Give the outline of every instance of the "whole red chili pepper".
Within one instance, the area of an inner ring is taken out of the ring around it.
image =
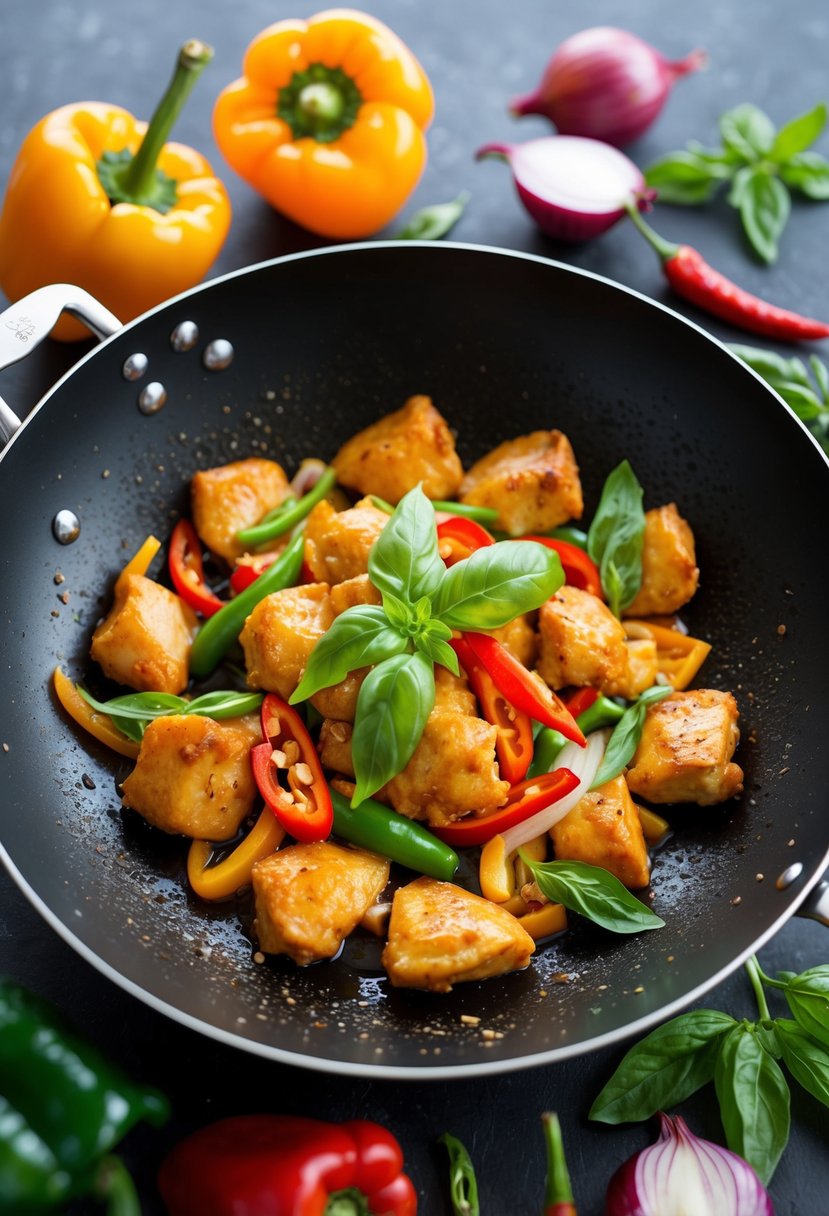
[[[381,1216],[416,1216],[417,1196],[410,1179],[402,1173],[403,1157],[399,1142],[384,1128],[367,1120],[333,1124],[313,1119],[275,1115],[226,1118],[201,1129],[177,1145],[161,1165],[157,1182],[170,1216],[324,1216],[332,1211]]]
[[[780,308],[742,289],[706,263],[699,252],[687,245],[679,245],[666,241],[649,226],[635,207],[629,205],[628,212],[635,225],[660,256],[664,275],[675,292],[703,310],[749,332],[784,341],[794,341],[829,337],[829,324]]]

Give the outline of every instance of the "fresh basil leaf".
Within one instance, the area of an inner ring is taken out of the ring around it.
[[[724,113],[719,122],[721,136],[725,147],[747,162],[752,163],[768,154],[774,142],[776,131],[774,125],[766,114],[756,106],[746,103]]]
[[[409,649],[409,637],[391,625],[383,609],[372,605],[355,605],[337,617],[312,650],[301,681],[289,699],[291,704],[307,699],[320,690],[339,683],[353,670],[387,660]]]
[[[787,1002],[795,1020],[804,1031],[829,1049],[829,965],[821,965],[796,976],[788,981],[784,991]]]
[[[730,344],[729,349],[755,371],[774,386],[777,382],[794,382],[809,388],[810,383],[806,365],[798,358],[785,358],[772,351],[739,344]]]
[[[824,405],[811,389],[805,388],[798,384],[783,382],[772,385],[772,386],[796,415],[800,419],[805,422],[812,421],[824,412]]]
[[[187,714],[195,714],[209,717],[215,720],[224,720],[242,716],[259,710],[263,700],[263,695],[259,693],[249,693],[234,691],[213,691],[202,695],[188,702],[183,712]]]
[[[448,641],[452,635],[452,629],[443,622],[433,617],[424,623],[420,629],[419,634],[426,633],[437,640]]]
[[[769,151],[769,158],[779,164],[787,162],[794,156],[808,149],[824,130],[827,120],[827,108],[825,103],[821,102],[810,111],[789,121],[779,130]]]
[[[768,1183],[788,1140],[790,1123],[790,1097],[788,1085],[780,1067],[759,1041],[752,1026],[743,1024],[734,1028],[722,1042],[715,1069],[715,1086],[728,1147],[751,1164],[764,1184]]]
[[[731,188],[727,196],[727,202],[734,208],[739,209],[743,197],[747,190],[755,172],[755,166],[754,165],[744,166],[737,171],[733,178]]]
[[[385,592],[382,597],[382,606],[388,621],[391,625],[407,633],[414,620],[413,607],[389,592]]]
[[[641,694],[638,700],[628,707],[614,727],[590,790],[595,790],[621,773],[634,756],[642,735],[648,706],[666,698],[675,690],[669,685],[655,685]]]
[[[497,544],[480,548],[448,569],[433,600],[433,615],[453,629],[487,630],[499,628],[521,614],[539,608],[565,582],[560,560],[555,551],[533,541],[504,541]]]
[[[645,181],[648,186],[657,189],[660,202],[691,205],[708,201],[724,181],[731,177],[731,167],[718,160],[707,160],[690,151],[679,151],[670,154],[653,163],[645,171]]]
[[[127,738],[135,742],[140,744],[142,740],[147,727],[153,719],[147,718],[142,719],[120,718],[112,718],[111,720],[114,727]]]
[[[458,197],[450,202],[428,206],[414,213],[406,225],[397,235],[396,239],[437,240],[448,234],[462,216],[469,198],[468,192],[463,191]]]
[[[776,979],[776,983],[784,985],[796,978],[797,974],[796,972],[788,971],[778,971]]]
[[[722,147],[714,149],[706,147],[696,140],[689,140],[686,149],[701,161],[707,164],[721,166],[729,170],[729,176],[743,159],[729,147]]]
[[[157,716],[182,713],[189,704],[185,698],[171,694],[156,692],[141,692],[117,697],[105,702],[99,702],[79,685],[77,690],[94,709],[116,719],[149,720]]]
[[[436,593],[446,569],[439,555],[434,510],[420,487],[416,486],[403,497],[371,549],[368,562],[368,571],[371,582],[383,594],[389,593],[406,603],[413,604],[425,596],[431,596]]]
[[[436,636],[430,631],[424,631],[415,637],[414,642],[416,649],[421,651],[429,657],[433,662],[438,663],[450,670],[456,676],[460,676],[460,669],[457,655],[447,641]]]
[[[642,550],[645,525],[645,516],[642,506],[643,490],[627,460],[623,460],[606,479],[598,507],[588,532],[588,554],[599,567],[603,586],[616,616],[632,602],[640,588],[642,577]]]
[[[778,241],[788,220],[791,207],[790,194],[781,180],[760,168],[754,169],[739,198],[739,210],[744,230],[753,248],[766,263],[773,263],[778,257]]]
[[[663,1024],[632,1047],[596,1099],[589,1113],[589,1118],[610,1124],[645,1120],[660,1110],[666,1110],[677,1105],[713,1079],[716,1061],[722,1038],[738,1024],[732,1017],[718,1011],[703,1009],[681,1015]]]
[[[560,903],[570,910],[615,933],[628,934],[663,927],[665,922],[626,889],[618,879],[603,868],[580,862],[563,860],[544,863],[534,862],[519,850],[540,889],[551,901]]]
[[[780,167],[780,176],[787,185],[799,191],[814,201],[824,201],[829,199],[829,162],[819,154],[811,152],[802,152]]]
[[[825,404],[829,405],[829,370],[826,365],[815,355],[809,356],[809,364]]]
[[[784,1063],[798,1084],[819,1101],[829,1107],[829,1055],[826,1050],[803,1032],[796,1023],[787,1019],[775,1019],[775,1027]]]
[[[401,654],[379,663],[366,677],[359,692],[351,744],[356,783],[352,804],[353,808],[372,795],[406,766],[420,740],[435,699],[433,661],[419,650],[409,654]]]

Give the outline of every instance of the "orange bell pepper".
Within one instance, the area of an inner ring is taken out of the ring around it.
[[[243,77],[226,87],[217,100],[213,118],[215,139],[231,167],[277,210],[307,229],[327,237],[349,239],[371,235],[391,220],[415,188],[425,165],[427,152],[424,133],[433,115],[433,95],[428,79],[414,56],[386,26],[362,12],[340,9],[319,13],[307,21],[283,20],[262,31],[249,46],[243,60]]]
[[[197,77],[212,56],[212,49],[193,39],[181,49],[175,74],[149,125],[117,106],[99,102],[69,104],[49,114],[34,127],[22,145],[11,176],[0,221],[0,286],[12,302],[38,287],[62,280],[85,288],[125,322],[201,280],[220,251],[230,224],[230,205],[226,191],[203,156],[185,145],[164,142]],[[52,333],[64,341],[88,336],[88,331],[78,322],[64,316]]]

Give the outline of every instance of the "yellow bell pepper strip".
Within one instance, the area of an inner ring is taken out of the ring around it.
[[[658,671],[665,675],[675,690],[685,690],[696,675],[711,650],[711,645],[704,641],[645,619],[640,620],[624,619],[624,625],[627,637],[635,639],[650,638],[656,643]]]
[[[154,536],[150,534],[136,553],[127,563],[122,570],[118,578],[118,582],[130,575],[145,575],[161,546],[161,542]]]
[[[65,710],[74,721],[97,739],[118,753],[133,760],[137,759],[140,745],[119,732],[109,717],[94,710],[82,697],[74,684],[62,671],[60,667],[56,667],[53,674],[54,689],[59,701]]]
[[[374,234],[396,215],[414,189],[425,166],[427,151],[424,133],[433,115],[433,92],[423,69],[409,50],[385,25],[364,13],[344,8],[319,13],[307,21],[285,19],[263,30],[248,47],[243,60],[243,77],[226,87],[218,97],[213,116],[214,137],[230,166],[278,211],[309,230],[326,237],[348,239]]]
[[[521,926],[535,941],[541,941],[563,931],[567,928],[567,918],[566,909],[560,904],[551,902],[531,909],[517,918]]]
[[[650,809],[639,804],[635,804],[638,815],[645,839],[649,845],[653,846],[661,842],[670,830],[670,825],[667,820]]]
[[[225,190],[203,155],[184,145],[164,142],[199,73],[212,57],[212,49],[193,39],[181,49],[174,76],[148,126],[120,107],[101,102],[72,103],[49,114],[36,125],[23,143],[12,172],[0,221],[0,286],[13,301],[46,284],[64,280],[87,289],[125,322],[201,280],[220,251],[230,224],[230,204]],[[78,321],[63,317],[52,332],[55,337],[69,341],[89,335]]]
[[[516,915],[516,906],[511,901],[517,897],[517,892],[514,855],[506,853],[503,836],[499,834],[487,841],[481,852],[479,867],[479,884],[483,896],[492,902],[508,905],[508,910]],[[526,843],[523,848],[526,855],[534,860],[542,861],[546,853],[546,833]]]
[[[188,881],[195,894],[204,900],[217,901],[230,898],[242,887],[249,884],[253,865],[277,850],[286,834],[269,807],[264,807],[255,825],[241,843],[225,858],[213,867],[208,865],[215,844],[202,840],[193,840],[188,852],[187,867]]]

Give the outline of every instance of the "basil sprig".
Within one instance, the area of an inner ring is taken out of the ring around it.
[[[642,585],[642,553],[645,524],[645,516],[642,506],[643,490],[628,461],[624,459],[609,475],[605,482],[598,507],[588,532],[587,549],[589,555],[599,568],[603,588],[610,608],[617,617],[633,600]]]
[[[654,685],[643,692],[635,702],[628,706],[614,727],[592,785],[593,790],[611,780],[623,771],[633,757],[640,742],[648,707],[669,696],[674,691],[671,685]]]
[[[93,697],[79,684],[77,690],[93,709],[108,716],[120,732],[135,742],[140,742],[149,723],[153,720],[163,716],[196,714],[219,720],[242,716],[258,710],[263,700],[262,694],[233,691],[212,691],[191,700],[172,694],[156,692],[143,692],[121,696],[102,703]]]
[[[338,616],[313,650],[291,703],[299,702],[340,681],[356,668],[374,666],[360,688],[351,743],[356,782],[352,805],[356,806],[405,768],[419,741],[435,699],[434,666],[436,661],[458,675],[458,659],[448,643],[454,629],[495,629],[544,603],[565,581],[556,552],[534,542],[502,542],[481,549],[448,569],[439,556],[434,508],[418,486],[402,498],[371,550],[368,565],[369,578],[382,597],[382,606],[354,606]]]
[[[626,889],[620,880],[603,868],[582,862],[562,860],[543,863],[536,862],[519,849],[519,854],[529,867],[540,890],[551,901],[563,904],[566,908],[615,933],[629,934],[663,927],[665,922]]]
[[[645,1120],[660,1110],[676,1106],[713,1079],[728,1147],[748,1161],[767,1185],[787,1143],[790,1129],[790,1092],[780,1061],[793,1079],[822,1104],[829,1107],[829,965],[816,966],[799,975],[784,971],[775,980],[765,975],[753,957],[746,965],[757,999],[759,1019],[738,1021],[727,1014],[704,1008],[669,1020],[632,1047],[594,1102],[589,1118],[611,1124]],[[795,1020],[771,1016],[763,986],[782,991]]]
[[[791,207],[790,189],[797,190],[812,200],[829,201],[829,161],[809,149],[823,131],[827,120],[827,106],[823,103],[789,122],[778,131],[767,114],[752,104],[743,104],[723,114],[720,119],[721,148],[707,149],[695,142],[689,143],[686,151],[672,152],[651,165],[644,174],[648,185],[658,190],[660,202],[689,205],[707,202],[726,182],[731,184],[727,202],[739,212],[748,242],[762,260],[772,264],[778,256],[778,242],[788,220]]]
[[[463,191],[451,202],[430,205],[415,212],[401,231],[395,237],[399,240],[437,240],[448,234],[461,218],[469,198],[468,192]]]
[[[825,450],[829,451],[829,370],[824,362],[814,355],[809,356],[808,366],[798,357],[785,358],[770,350],[735,344],[728,348],[764,379],[783,399],[796,416],[810,428]]]

